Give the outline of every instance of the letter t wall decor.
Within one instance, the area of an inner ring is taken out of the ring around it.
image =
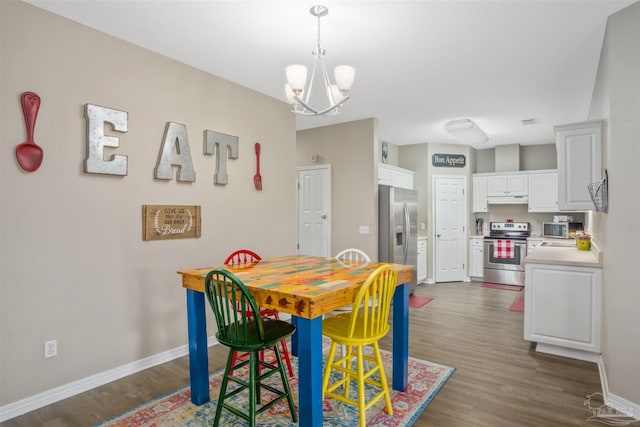
[[[204,155],[211,155],[216,154],[216,171],[214,175],[214,184],[226,185],[228,182],[227,167],[227,154],[229,159],[238,159],[239,144],[238,137],[209,130],[205,130],[204,135]]]

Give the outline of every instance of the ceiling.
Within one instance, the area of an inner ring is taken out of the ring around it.
[[[634,2],[625,0],[465,1],[376,1],[329,0],[320,2],[330,10],[321,22],[321,37],[330,74],[335,65],[348,64],[356,67],[356,81],[341,115],[329,117],[297,117],[297,129],[305,129],[373,117],[378,118],[379,140],[399,145],[422,143],[458,143],[442,127],[446,121],[470,117],[489,136],[489,142],[474,147],[479,149],[514,143],[525,145],[549,143],[554,141],[553,126],[587,119],[607,17]],[[292,64],[312,65],[311,51],[316,45],[316,19],[308,11],[318,1],[296,0],[228,1],[26,0],[34,5],[280,100],[284,101],[285,66]],[[521,125],[524,119],[534,119],[533,124]]]

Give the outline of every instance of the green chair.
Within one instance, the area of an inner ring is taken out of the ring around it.
[[[256,426],[256,416],[268,409],[284,398],[288,400],[293,422],[297,422],[297,415],[282,358],[278,349],[278,343],[295,333],[295,326],[287,322],[274,319],[264,319],[259,316],[248,316],[246,312],[259,313],[259,308],[254,299],[245,286],[236,276],[224,269],[217,269],[208,273],[205,280],[205,291],[214,314],[218,330],[216,336],[219,342],[230,349],[222,382],[213,426],[218,426],[223,408],[248,421],[251,427]],[[225,400],[247,389],[249,393],[249,404],[248,413],[230,403],[225,403]],[[266,349],[273,349],[277,360],[277,365],[259,360],[259,352]],[[280,373],[284,391],[278,390],[263,381],[275,373]],[[261,402],[261,388],[270,391],[278,397],[256,409]],[[250,352],[249,359],[236,364],[232,363],[234,351]],[[249,381],[233,375],[233,371],[249,365]],[[228,380],[240,385],[227,393]],[[243,310],[236,310],[237,306]]]

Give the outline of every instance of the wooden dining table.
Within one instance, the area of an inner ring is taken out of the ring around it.
[[[268,259],[241,266],[217,266],[177,271],[182,277],[182,285],[186,291],[190,372],[191,400],[195,405],[202,405],[210,400],[204,284],[207,273],[216,268],[226,268],[242,280],[260,307],[273,309],[290,314],[296,331],[292,337],[292,354],[298,357],[298,409],[300,426],[322,426],[323,421],[322,388],[322,351],[322,315],[351,304],[360,287],[368,277],[381,263],[373,262],[357,266],[342,262],[333,258],[294,255]],[[392,313],[392,388],[403,392],[407,387],[408,370],[408,314],[409,284],[416,269],[413,265],[390,264],[398,274],[398,284],[394,295]]]

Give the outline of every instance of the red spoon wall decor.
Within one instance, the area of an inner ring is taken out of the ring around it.
[[[260,143],[255,143],[256,162],[257,171],[255,175],[254,176],[254,183],[256,190],[261,191],[262,189],[262,178],[260,174],[260,151],[261,153]]]
[[[36,93],[30,92],[24,92],[21,97],[22,108],[26,126],[27,140],[16,147],[16,157],[18,162],[22,169],[28,172],[35,172],[40,166],[43,159],[43,152],[42,148],[35,144],[34,137],[33,139],[35,124],[40,105],[40,98]]]

